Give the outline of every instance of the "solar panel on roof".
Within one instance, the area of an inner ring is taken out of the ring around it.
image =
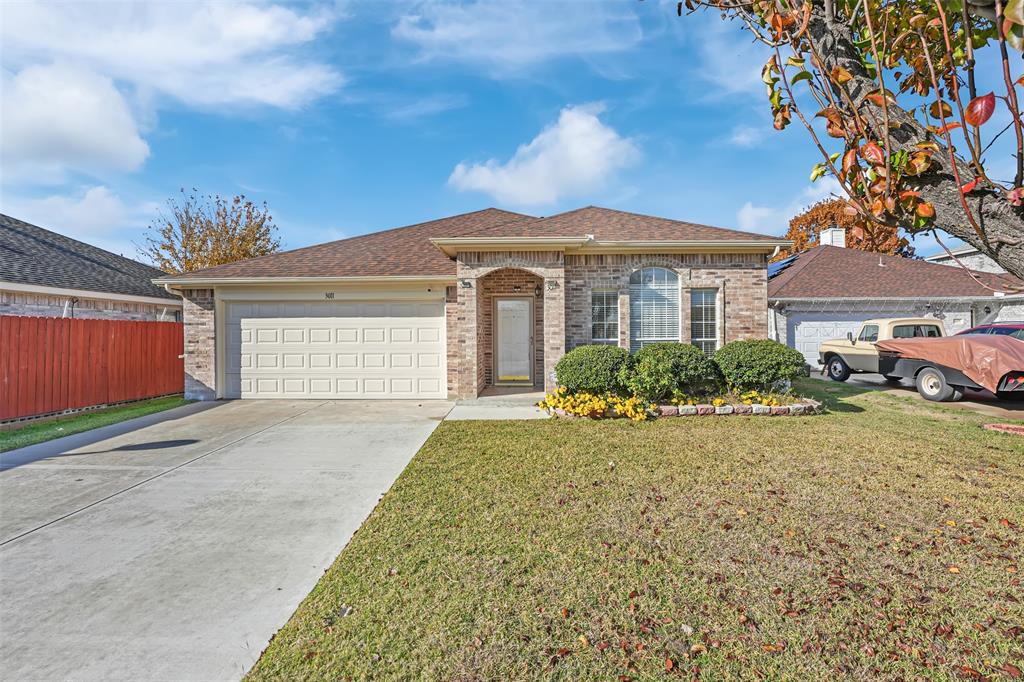
[[[772,279],[787,268],[797,259],[797,254],[776,262],[768,264],[768,279]]]

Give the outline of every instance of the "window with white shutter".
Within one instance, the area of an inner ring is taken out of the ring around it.
[[[691,343],[701,349],[705,354],[710,355],[716,351],[718,346],[717,329],[717,289],[691,289]]]
[[[678,276],[673,271],[658,267],[650,267],[638,270],[630,276],[630,350],[635,351],[647,344],[665,341],[680,341],[679,304],[679,285]]]
[[[591,342],[597,344],[618,344],[618,292],[614,290],[594,290],[592,294],[592,319]]]

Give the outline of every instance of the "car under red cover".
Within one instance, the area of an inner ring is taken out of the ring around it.
[[[996,394],[1002,379],[1011,373],[1024,371],[1024,342],[1008,336],[984,335],[957,335],[952,337],[897,339],[880,341],[876,344],[881,351],[895,353],[902,357],[922,360],[960,371],[971,380]]]

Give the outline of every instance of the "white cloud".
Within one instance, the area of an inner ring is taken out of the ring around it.
[[[764,96],[764,86],[760,75],[762,67],[770,54],[765,46],[750,39],[750,34],[742,29],[742,24],[737,21],[723,21],[710,10],[700,19],[705,22],[703,30],[697,30],[690,34],[695,38],[694,50],[696,55],[695,73],[712,87],[703,92],[709,100],[732,96]]]
[[[158,205],[151,203],[129,206],[106,186],[99,185],[79,189],[68,195],[52,195],[40,197],[26,197],[13,195],[9,192],[4,194],[0,211],[36,225],[132,258],[139,258],[135,245],[143,240],[142,228],[157,213]]]
[[[304,10],[270,4],[230,2],[52,3],[0,3],[0,39],[3,45],[2,142],[5,182],[58,184],[69,170],[95,176],[111,171],[136,171],[150,153],[142,135],[156,123],[157,111],[171,99],[190,107],[223,109],[234,106],[268,106],[293,110],[340,88],[343,78],[333,68],[303,54],[301,48],[326,31],[337,16],[335,12],[316,8]]]
[[[738,125],[733,128],[728,138],[728,142],[733,145],[744,148],[751,148],[759,145],[764,139],[766,130],[745,125]]]
[[[775,235],[783,235],[788,228],[789,220],[812,204],[835,195],[841,197],[845,194],[835,178],[826,177],[804,188],[794,199],[784,206],[757,206],[748,201],[737,211],[737,222],[739,229]]]
[[[418,45],[424,59],[442,58],[463,61],[504,72],[517,69],[554,58],[617,52],[633,47],[642,39],[642,32],[638,18],[629,7],[594,4],[517,1],[513,2],[477,2],[461,3],[423,2],[398,20],[392,31],[392,36]]]
[[[447,111],[464,107],[469,103],[468,97],[461,94],[446,94],[442,93],[429,95],[422,98],[401,103],[391,103],[384,107],[383,114],[388,119],[399,122],[407,122],[434,115]]]
[[[3,96],[0,102],[0,159],[7,179],[31,178],[59,180],[67,169],[128,171],[137,169],[149,154],[148,146],[141,136],[128,104],[109,79],[77,66],[54,64],[47,66],[30,66],[14,75],[3,74]]]
[[[283,6],[227,2],[207,4],[177,3],[4,3],[1,39],[5,47],[5,60],[21,63],[63,58],[139,88],[170,96],[192,105],[258,104],[294,108],[334,90],[341,85],[341,76],[327,65],[293,55],[291,50],[314,39],[330,25],[335,15],[318,9],[305,14]]]
[[[530,142],[519,147],[511,159],[503,163],[493,159],[481,164],[458,163],[449,179],[449,184],[460,190],[473,190],[488,193],[500,202],[516,205],[536,205],[551,204],[566,196],[576,196],[599,189],[620,169],[635,163],[640,158],[640,151],[632,139],[623,137],[597,117],[604,110],[599,104],[563,108],[556,123],[548,126]]]

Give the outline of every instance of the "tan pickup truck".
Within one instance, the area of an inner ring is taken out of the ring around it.
[[[878,341],[894,339],[945,337],[946,333],[942,321],[934,318],[898,318],[896,319],[877,319],[865,321],[856,336],[849,332],[846,339],[835,339],[822,342],[819,347],[819,362],[829,377],[837,381],[846,381],[852,373],[879,373],[879,352],[875,345]],[[887,377],[892,381],[899,381],[899,377]]]

